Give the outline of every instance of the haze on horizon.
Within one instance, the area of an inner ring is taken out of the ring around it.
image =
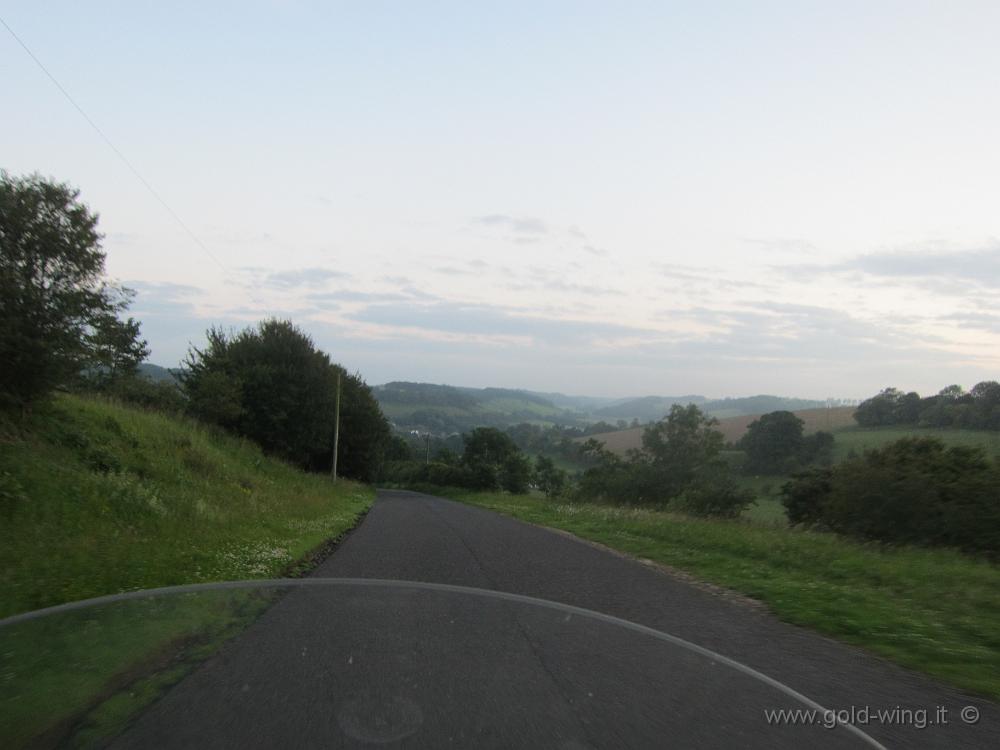
[[[272,315],[291,318],[334,358],[372,383],[407,380],[607,396],[671,394],[865,397],[888,385],[928,392],[1000,377],[1000,211],[1000,154],[995,133],[1000,117],[1000,4],[989,2],[576,3],[314,3],[276,2],[136,4],[7,3],[0,15],[211,252],[210,258],[137,180],[7,32],[0,28],[7,116],[0,121],[3,168],[14,174],[38,172],[75,185],[101,217],[110,273],[139,292],[131,313],[141,320],[156,364],[174,366],[210,325],[243,326]]]

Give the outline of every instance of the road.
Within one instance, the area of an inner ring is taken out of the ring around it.
[[[366,747],[743,748],[857,748],[871,746],[842,727],[771,725],[765,711],[804,707],[777,688],[690,650],[605,622],[548,608],[464,594],[391,588],[311,586],[289,592],[250,627],[153,705],[115,742],[114,747]],[[571,537],[448,500],[402,491],[383,491],[360,527],[314,572],[315,577],[392,579],[444,583],[519,594],[597,611],[672,634],[755,669],[830,709],[903,709],[890,721],[871,721],[860,728],[887,747],[994,748],[1000,738],[1000,712],[995,704],[968,696],[861,651],[780,622],[759,607]],[[978,724],[963,724],[958,712],[972,704],[982,713]],[[945,707],[948,724],[920,727],[923,710],[931,723]]]

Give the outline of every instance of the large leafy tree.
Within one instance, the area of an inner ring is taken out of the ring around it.
[[[510,436],[496,428],[488,427],[481,427],[462,437],[465,445],[461,463],[471,472],[472,481],[476,487],[484,489],[503,489],[516,493],[526,493],[531,477],[531,465]]]
[[[135,320],[122,321],[118,317],[128,306],[132,293],[108,283],[104,278],[105,260],[96,214],[80,201],[77,189],[38,176],[16,177],[0,171],[0,359],[4,363],[0,373],[0,395],[5,403],[24,409],[57,386],[72,382],[83,370],[109,368],[121,373],[134,368],[148,353]]]
[[[803,449],[804,444],[803,431],[804,422],[793,413],[788,411],[776,411],[764,415],[753,421],[741,441],[747,455],[747,469],[752,472],[764,474],[781,474],[794,467]]]
[[[715,428],[717,421],[707,416],[694,405],[673,405],[669,414],[661,421],[644,429],[642,450],[632,450],[625,460],[610,453],[594,440],[588,441],[583,449],[588,458],[596,464],[587,470],[580,479],[577,489],[578,496],[622,503],[648,504],[672,508],[696,515],[735,517],[752,502],[752,498],[737,486],[720,454],[724,444],[724,436]]]
[[[724,445],[724,438],[716,428],[717,420],[706,415],[693,403],[685,406],[674,404],[665,418],[645,429],[642,438],[642,451],[633,458],[644,468],[647,479],[646,495],[653,501],[665,501],[680,494],[696,477],[709,473],[726,471],[718,456]]]
[[[377,473],[390,437],[389,426],[371,392],[359,375],[349,375],[313,345],[312,339],[289,321],[271,319],[232,334],[214,327],[207,332],[207,346],[190,350],[181,382],[189,400],[189,409],[198,417],[257,441],[266,451],[308,468],[324,469],[330,466],[335,420],[336,383],[339,374],[342,388],[341,431],[338,454],[338,473],[370,481]]]

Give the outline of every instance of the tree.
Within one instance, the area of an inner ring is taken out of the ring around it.
[[[133,317],[123,321],[112,315],[105,315],[99,320],[93,333],[89,338],[92,353],[93,364],[90,370],[92,379],[98,383],[113,383],[136,375],[139,364],[149,356],[149,349],[146,341],[140,338],[140,324]],[[125,294],[126,299],[131,299],[131,294]]]
[[[461,463],[470,470],[476,489],[505,489],[511,492],[522,493],[527,491],[530,478],[530,465],[510,436],[496,428],[488,427],[479,427],[463,437],[465,445]]]
[[[832,460],[832,455],[835,439],[832,433],[824,431],[818,431],[803,438],[799,457],[802,464],[818,463],[828,465]]]
[[[557,497],[563,492],[566,482],[566,472],[556,467],[551,458],[539,454],[535,460],[535,479],[537,487],[550,499]]]
[[[966,394],[965,393],[961,385],[955,384],[944,387],[939,393],[938,396],[947,401],[956,401]]]
[[[782,489],[783,501],[792,523],[820,524],[834,531],[865,539],[887,542],[952,547],[997,557],[1000,550],[1000,466],[988,459],[981,447],[959,446],[947,447],[939,438],[912,437],[901,439],[842,462],[833,467],[799,474]]]
[[[330,362],[329,356],[315,348],[311,339],[291,322],[271,319],[232,335],[214,327],[207,332],[208,345],[203,349],[191,348],[181,380],[193,415],[256,441],[266,451],[307,468],[322,470],[330,467],[335,418],[336,383],[339,374],[342,383],[341,432],[338,454],[338,473],[371,482],[379,470],[390,435],[389,427],[370,389],[357,374],[349,376],[343,368]]]
[[[995,430],[1000,429],[1000,384],[995,381],[984,381],[977,384],[971,389],[970,394],[973,400],[974,408],[976,414],[974,427],[981,429],[988,429]]]
[[[725,472],[725,467],[718,459],[724,444],[723,434],[714,428],[718,423],[716,419],[706,416],[694,403],[685,406],[674,404],[666,417],[645,429],[642,436],[642,450],[632,458],[644,479],[642,496],[653,502],[664,502],[680,494],[697,476],[714,471]]]
[[[853,416],[860,426],[879,426],[893,424],[899,403],[904,394],[896,388],[886,388],[873,397],[860,403]]]
[[[741,440],[741,444],[747,455],[746,469],[752,473],[767,474],[784,474],[798,463],[803,450],[803,421],[790,411],[776,411],[763,415],[749,425],[747,432]]]
[[[37,175],[18,178],[0,170],[0,359],[5,364],[0,372],[0,399],[23,410],[56,387],[74,381],[84,369],[111,365],[125,370],[145,357],[147,351],[139,336],[139,326],[134,320],[119,322],[117,316],[129,306],[130,291],[110,285],[104,280],[105,258],[97,228],[98,216],[79,200],[79,192],[67,185],[47,180]]]

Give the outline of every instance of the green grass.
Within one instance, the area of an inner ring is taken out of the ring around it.
[[[268,592],[214,591],[125,601],[50,616],[5,627],[1,632],[4,646],[0,656],[0,669],[4,683],[0,696],[0,737],[5,747],[69,745],[75,747],[99,746],[122,729],[134,715],[174,684],[227,639],[242,631],[269,603]]]
[[[834,462],[843,461],[852,451],[860,455],[864,450],[876,448],[905,437],[932,437],[940,439],[949,446],[982,446],[988,456],[1000,456],[1000,432],[990,431],[940,428],[900,427],[880,427],[874,428],[848,427],[834,430]]]
[[[372,488],[305,472],[264,456],[257,446],[188,420],[130,408],[99,399],[61,395],[18,427],[6,422],[0,429],[0,616],[122,591],[218,580],[278,577],[297,568],[306,554],[352,527],[375,499]],[[106,625],[106,648],[95,648],[85,635],[63,638],[63,645],[36,638],[41,661],[30,671],[4,662],[0,689],[0,745],[16,727],[19,737],[35,736],[87,708],[101,728],[120,721],[123,706],[134,708],[145,701],[109,689],[156,654],[183,641],[186,654],[195,631],[201,644],[217,642],[233,621],[242,621],[241,606],[185,609],[134,629]],[[164,682],[158,666],[150,675],[139,669],[130,691]],[[31,676],[11,693],[12,673]],[[85,670],[71,666],[83,660],[89,665]],[[54,685],[64,692],[53,698]],[[9,648],[0,656],[14,658]]]
[[[780,618],[870,650],[893,661],[993,699],[1000,699],[1000,568],[951,551],[876,547],[853,542],[834,535],[737,521],[700,520],[662,512],[597,505],[550,502],[535,497],[448,490],[446,496],[535,523],[564,530],[633,555],[669,565],[762,601]]]
[[[307,474],[263,455],[257,446],[189,421],[93,399],[62,395],[16,435],[8,426],[0,448],[0,476],[6,514],[0,528],[0,616],[109,593],[185,583],[273,576],[321,542],[350,528],[374,499],[373,489],[352,482],[331,483],[327,477]]]

